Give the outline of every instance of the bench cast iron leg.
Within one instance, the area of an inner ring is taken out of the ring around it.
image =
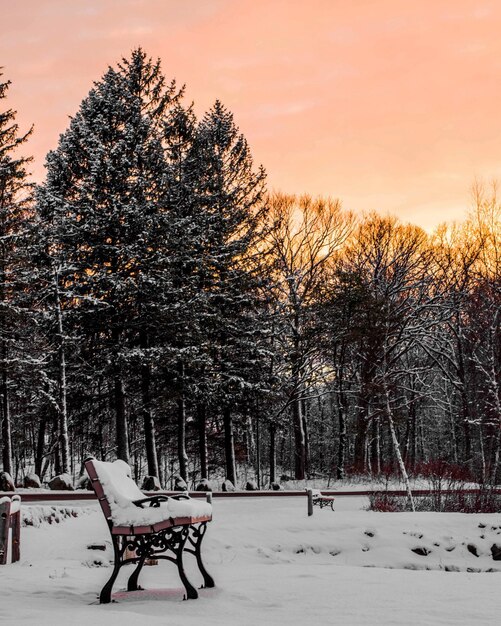
[[[112,540],[114,551],[114,568],[112,574],[110,578],[103,588],[100,594],[100,604],[109,603],[111,600],[111,594],[114,583],[118,575],[121,565],[121,560],[122,552],[120,542],[120,537],[116,535],[112,535]]]
[[[134,571],[128,580],[128,584],[127,589],[129,591],[135,591],[141,589],[138,584],[138,578],[146,559],[146,553],[140,559]]]
[[[213,579],[206,569],[203,563],[201,553],[201,545],[207,529],[206,523],[201,523],[197,530],[194,527],[194,535],[196,539],[195,544],[195,553],[197,564],[202,575],[204,580],[204,588],[211,588],[215,587],[215,583]]]
[[[178,568],[179,575],[184,586],[186,590],[186,599],[198,599],[198,592],[189,581],[184,570],[183,557],[183,552],[185,544],[189,534],[189,527],[184,527],[180,533],[179,542],[176,551],[176,561]]]

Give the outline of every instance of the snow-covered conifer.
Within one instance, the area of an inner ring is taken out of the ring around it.
[[[16,112],[11,109],[0,109],[0,375],[2,455],[3,471],[12,474],[11,392],[13,383],[19,373],[20,363],[19,354],[21,338],[21,329],[25,329],[25,321],[20,299],[22,292],[22,278],[26,264],[25,245],[25,224],[29,217],[32,193],[32,186],[28,181],[28,173],[26,168],[31,159],[19,155],[18,149],[28,138],[33,130],[21,134],[15,120]],[[0,83],[0,103],[6,97],[10,81]]]

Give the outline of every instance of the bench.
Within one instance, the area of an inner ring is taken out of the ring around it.
[[[330,507],[333,512],[334,510],[334,505],[335,497],[333,496],[323,495],[320,490],[312,489],[312,499],[313,505],[319,506],[321,509],[325,507]]]
[[[11,564],[20,560],[20,539],[21,513],[20,509],[21,499],[17,494],[10,497],[4,497],[0,498],[0,565],[4,565],[8,563],[9,547],[9,537],[12,536],[11,547]]]
[[[84,461],[85,468],[108,524],[114,552],[114,568],[112,574],[100,593],[100,603],[110,603],[112,589],[121,567],[132,562],[137,565],[128,580],[127,591],[134,591],[141,589],[138,583],[139,575],[147,559],[166,559],[177,565],[178,573],[186,591],[185,599],[194,599],[198,598],[198,592],[188,579],[184,569],[183,559],[185,552],[194,555],[204,582],[203,587],[214,587],[214,581],[204,566],[201,555],[201,545],[207,529],[207,524],[212,518],[212,508],[209,503],[193,500],[186,493],[170,497],[162,495],[147,497],[141,492],[131,477],[130,467],[124,461],[102,462],[90,457]]]
[[[316,489],[307,489],[308,499],[308,514],[310,517],[313,513],[313,506],[319,506],[321,509],[325,507],[330,507],[333,512],[334,510],[334,503],[336,497],[322,494],[320,490]]]

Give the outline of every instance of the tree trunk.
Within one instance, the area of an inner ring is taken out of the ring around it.
[[[261,443],[260,424],[259,413],[256,417],[256,452],[255,456],[256,462],[256,469],[257,481],[258,489],[261,489]]]
[[[499,322],[500,310],[498,309],[495,314],[490,328],[489,339],[489,355],[490,389],[492,396],[492,404],[494,408],[494,414],[496,418],[494,422],[495,434],[493,438],[493,451],[490,456],[491,466],[489,481],[491,485],[497,485],[497,474],[499,466],[501,442],[501,398],[499,386],[499,379],[497,375],[497,354],[496,350],[497,344],[496,338],[497,334],[496,330]]]
[[[414,471],[417,463],[417,411],[415,402],[413,402],[412,407],[412,417],[411,440],[410,452],[411,458],[411,469]]]
[[[464,382],[461,388],[461,411],[464,440],[464,457],[463,461],[471,470],[472,464],[472,448],[471,439],[472,441],[470,422],[470,413],[468,399]]]
[[[389,393],[385,383],[386,411],[393,445],[398,464],[405,484],[412,511],[415,512],[415,506],[408,476],[403,459],[402,458],[394,424],[393,415],[391,408]]]
[[[177,435],[179,471],[180,476],[186,481],[188,480],[188,473],[187,469],[188,463],[188,458],[186,450],[186,414],[184,388],[184,363],[179,360],[178,367],[178,386],[177,409],[177,422],[178,430]]]
[[[59,438],[59,415],[56,409],[54,416],[52,417],[52,441],[54,442],[52,447],[54,452],[53,459],[54,471],[54,475],[58,475],[62,473],[62,463]]]
[[[61,462],[61,471],[64,473],[69,473],[70,469],[67,403],[66,361],[65,356],[65,343],[61,304],[59,292],[59,275],[57,269],[54,276],[55,284],[56,310],[58,335],[58,361],[59,395],[58,420],[58,437]]]
[[[4,334],[7,329],[8,322],[2,314],[2,335],[1,358],[3,366],[0,380],[2,399],[1,414],[0,418],[1,422],[2,450],[2,456],[3,470],[12,476],[13,472],[12,451],[12,444],[11,423],[7,368],[8,348],[7,342]],[[0,276],[0,300],[5,307],[7,298],[5,293],[6,279],[6,262],[4,257],[2,260]]]
[[[466,375],[463,343],[460,338],[462,334],[462,329],[459,329],[457,346],[458,350],[458,375],[460,382],[461,414],[461,420],[464,436],[464,456],[463,461],[471,470],[472,466],[472,452],[470,420],[470,412],[467,389],[466,382]]]
[[[364,369],[362,372],[362,381],[357,396],[356,420],[355,427],[354,455],[353,464],[357,471],[366,472],[368,459],[367,450],[369,426],[370,404],[371,398],[367,381],[368,374]]]
[[[151,368],[147,360],[144,360],[141,369],[142,414],[143,415],[145,446],[147,465],[147,469],[148,475],[158,477],[159,473],[157,453],[154,421],[151,409],[150,387],[151,375]],[[141,346],[143,350],[147,350],[148,346],[148,338],[145,332],[141,332]]]
[[[346,452],[347,442],[347,427],[346,423],[347,419],[348,402],[344,387],[344,372],[345,354],[344,343],[341,347],[339,358],[341,362],[340,366],[336,369],[337,392],[335,396],[338,414],[339,436],[339,440],[337,460],[336,475],[337,479],[344,479],[345,475]]]
[[[269,463],[270,479],[270,483],[276,482],[276,425],[270,422],[269,429],[269,436],[270,440],[269,453]]]
[[[256,445],[259,446],[259,440],[256,444],[256,438],[258,435],[257,427],[255,432],[250,412],[247,411],[246,420],[245,418],[246,428],[246,434],[247,462],[249,465],[253,464],[256,459]]]
[[[115,328],[112,332],[113,347],[115,351],[114,357],[115,361],[113,370],[113,396],[116,421],[115,423],[116,427],[117,458],[128,463],[130,458],[128,426],[126,410],[124,384],[122,377],[122,373],[118,361],[118,351],[120,344],[120,331]]]
[[[375,474],[379,476],[382,470],[381,465],[381,427],[380,418],[376,417],[372,422],[373,430],[372,448],[371,461],[371,466],[372,470]]]
[[[203,403],[198,403],[197,408],[197,417],[199,440],[199,451],[201,471],[201,479],[208,479],[207,444],[206,405]]]
[[[47,420],[46,415],[42,414],[39,424],[38,428],[36,448],[35,457],[35,473],[39,476],[41,481],[43,481],[42,469],[43,465],[44,454],[45,444],[45,436]]]
[[[310,444],[309,439],[308,416],[308,406],[306,400],[302,399],[301,404],[302,422],[303,426],[304,438],[304,458],[305,474],[309,476],[310,470]]]
[[[500,460],[501,442],[501,422],[498,427],[495,439],[494,451],[493,458],[492,467],[490,477],[490,484],[494,486],[498,484],[497,480],[497,476],[499,465]],[[501,420],[501,412],[500,414],[500,422]]]
[[[114,395],[116,419],[117,458],[129,463],[128,423],[127,422],[125,404],[125,396],[123,382],[120,375],[116,373],[114,380]]]
[[[360,472],[366,471],[369,459],[367,452],[369,425],[370,407],[373,393],[371,389],[371,383],[374,373],[371,368],[372,365],[362,362],[360,389],[358,391],[356,414],[355,432],[354,453],[353,465]]]
[[[447,407],[450,425],[450,432],[451,436],[452,448],[453,459],[454,463],[458,463],[459,454],[458,447],[455,418],[454,415],[452,398],[448,398]]]
[[[346,449],[347,439],[346,418],[344,402],[340,397],[338,405],[339,440],[336,473],[337,479],[344,479],[345,475]],[[339,396],[341,396],[340,392]]]
[[[478,423],[478,431],[479,445],[481,468],[481,476],[482,484],[485,485],[488,479],[487,476],[487,467],[485,455],[484,442],[484,435],[483,430],[482,423]]]
[[[2,373],[1,383],[2,405],[2,426],[1,430],[2,438],[2,454],[3,470],[11,475],[12,475],[12,448],[10,411],[8,389],[8,377],[4,364],[4,369]],[[2,358],[5,365],[7,354],[7,348],[4,340],[2,343]]]
[[[303,420],[300,399],[294,399],[292,406],[292,411],[294,434],[294,441],[295,445],[294,454],[294,470],[296,480],[302,480],[305,478],[306,468],[306,446]]]
[[[306,472],[306,436],[304,428],[304,423],[302,411],[302,394],[300,352],[301,348],[299,338],[296,334],[294,338],[294,351],[292,357],[292,386],[294,395],[292,401],[292,418],[294,437],[294,472],[296,480],[304,480]],[[299,321],[296,315],[295,328],[298,328]]]
[[[237,475],[236,474],[236,467],[234,447],[234,437],[233,424],[231,410],[229,407],[225,407],[223,411],[224,435],[225,451],[226,473],[226,478],[231,481],[234,486],[236,486]]]

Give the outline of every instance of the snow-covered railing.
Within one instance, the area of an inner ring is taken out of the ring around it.
[[[10,550],[12,563],[20,560],[20,538],[21,516],[20,506],[21,502],[20,496],[14,495],[11,497],[4,497],[0,498],[0,565],[7,564],[9,553],[9,539],[11,536],[11,546]]]

